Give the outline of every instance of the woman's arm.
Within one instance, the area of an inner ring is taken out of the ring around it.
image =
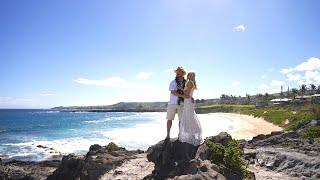
[[[188,87],[184,90],[184,96],[185,98],[189,98],[190,96],[190,92],[194,85],[192,85],[194,84],[190,81],[189,80],[186,86]]]

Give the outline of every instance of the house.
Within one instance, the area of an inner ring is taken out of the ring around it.
[[[291,104],[289,103],[293,100],[292,99],[286,98],[277,98],[279,99],[274,99],[270,100],[271,104],[274,105],[286,105]]]
[[[299,103],[297,104],[302,103],[307,103],[312,101],[312,96],[308,96],[306,95],[304,96],[296,96],[293,101],[295,103]]]
[[[319,104],[320,102],[320,94],[315,94],[311,96],[311,100],[313,104],[314,103]]]

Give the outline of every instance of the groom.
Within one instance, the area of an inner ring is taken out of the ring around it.
[[[170,94],[170,101],[168,102],[167,113],[167,137],[165,138],[170,138],[170,131],[172,126],[172,122],[174,119],[176,114],[178,114],[178,118],[180,122],[183,108],[183,103],[184,99],[181,97],[179,97],[179,95],[183,95],[183,91],[185,87],[186,81],[184,78],[186,71],[181,67],[179,67],[175,70],[176,76],[175,80],[171,81],[169,88]]]

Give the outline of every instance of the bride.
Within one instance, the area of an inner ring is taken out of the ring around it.
[[[184,104],[182,116],[180,121],[178,138],[180,142],[185,142],[193,145],[196,146],[200,145],[202,141],[202,128],[200,123],[196,115],[194,108],[193,98],[192,98],[194,90],[197,89],[195,77],[195,73],[190,71],[187,75],[187,79],[188,81],[184,90],[184,95],[181,96],[184,98]]]

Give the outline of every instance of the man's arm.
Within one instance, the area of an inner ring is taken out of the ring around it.
[[[176,96],[181,96],[181,94],[180,94],[175,90],[171,90],[171,94],[172,94]]]

